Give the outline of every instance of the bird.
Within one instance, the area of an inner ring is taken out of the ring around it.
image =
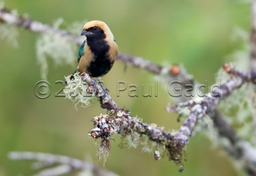
[[[78,64],[77,71],[80,73],[86,72],[90,77],[99,77],[103,76],[109,72],[113,65],[117,57],[118,51],[118,46],[114,38],[113,34],[108,26],[105,22],[97,20],[93,20],[86,23],[83,27],[81,34],[82,36],[86,36],[86,40],[84,40],[80,47],[78,54]]]

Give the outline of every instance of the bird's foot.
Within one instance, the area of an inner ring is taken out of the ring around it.
[[[77,73],[77,70],[76,70],[71,74],[70,79],[70,80],[74,80],[75,79],[74,74]]]
[[[103,83],[100,77],[98,77],[98,82],[103,91],[104,94],[108,93],[110,91],[106,88],[105,88]]]

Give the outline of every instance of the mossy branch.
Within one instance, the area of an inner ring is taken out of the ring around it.
[[[95,92],[101,104],[102,108],[109,110],[110,113],[106,115],[101,115],[94,117],[94,127],[89,134],[94,138],[101,138],[103,141],[110,140],[111,135],[116,134],[120,134],[123,136],[131,135],[132,133],[136,133],[147,136],[149,140],[163,146],[169,154],[169,158],[178,163],[182,163],[182,155],[184,146],[188,144],[194,128],[199,118],[201,118],[212,112],[222,99],[223,100],[229,96],[237,89],[247,82],[255,82],[255,75],[250,72],[243,72],[235,68],[225,64],[224,68],[230,75],[230,79],[218,86],[218,88],[208,93],[203,99],[193,99],[187,102],[180,103],[174,107],[168,107],[167,110],[176,110],[180,115],[183,109],[189,108],[190,112],[180,129],[177,133],[168,133],[154,125],[153,126],[142,122],[131,116],[129,112],[124,110],[118,106],[105,89],[100,86],[97,82],[84,73],[81,76],[83,80],[92,87],[88,90]],[[229,137],[233,142],[233,136]],[[225,135],[227,134],[219,133]]]

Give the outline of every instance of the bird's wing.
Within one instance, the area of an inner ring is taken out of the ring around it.
[[[80,47],[78,54],[78,64],[81,58],[84,54],[84,47],[86,44],[86,40],[85,40]]]

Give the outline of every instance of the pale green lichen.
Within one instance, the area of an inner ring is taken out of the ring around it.
[[[210,117],[206,115],[205,117],[198,121],[198,125],[196,125],[196,127],[194,131],[196,134],[196,132],[201,133],[205,135],[210,139],[212,143],[212,147],[216,148],[218,146],[221,144],[223,145],[224,144],[223,142],[225,141],[225,145],[223,146],[227,146],[230,145],[230,144],[226,138],[220,138],[216,129],[214,126],[213,121]],[[203,133],[201,132],[204,131]]]
[[[128,142],[128,147],[131,148],[135,148],[140,147],[143,152],[148,153],[152,153],[154,156],[154,152],[157,151],[158,151],[159,155],[164,155],[165,151],[166,151],[165,146],[158,144],[155,142],[150,141],[148,137],[140,134],[134,131],[130,134],[127,134],[125,137]],[[152,128],[157,128],[156,124],[151,124],[150,126],[154,127]],[[164,130],[164,127],[157,127],[161,130]],[[137,119],[135,119],[139,121],[141,120]]]
[[[131,134],[126,136],[126,137],[128,148],[137,148],[137,147],[141,148],[142,151],[146,153],[152,153],[154,156],[154,152],[157,151],[158,151],[159,155],[163,156],[166,150],[165,147],[149,140],[147,136],[142,136],[136,132]]]
[[[140,135],[137,133],[133,133],[135,134],[132,134],[126,137],[128,138],[126,138],[128,142],[128,147],[131,148],[137,148],[140,142],[139,137],[140,139]]]
[[[48,67],[47,58],[52,59],[54,64],[61,65],[65,64],[74,66],[76,61],[77,61],[76,54],[78,49],[76,45],[72,42],[70,42],[69,38],[65,37],[62,36],[54,32],[50,32],[42,34],[41,34],[37,41],[36,46],[36,51],[38,60],[41,67],[41,74],[42,78],[46,79],[47,77],[48,71]],[[69,31],[72,33],[79,34],[81,30],[83,24],[78,22],[76,22],[69,25],[71,26],[67,28],[67,31]],[[63,23],[63,19],[57,19],[53,26],[54,29],[58,30]]]
[[[249,85],[244,85],[239,89],[233,92],[231,96],[221,102],[219,106],[223,115],[224,116],[225,116],[227,121],[234,127],[237,132],[239,136],[252,142],[253,140],[254,133],[253,132],[253,123],[252,110],[250,104],[251,100],[251,96],[248,90],[250,90]]]
[[[252,114],[255,114],[254,110],[255,105],[253,103],[254,93],[252,85],[246,84],[240,88],[234,91],[231,96],[222,101],[219,105],[219,107],[225,119],[230,125],[234,127],[239,136],[245,139],[255,143],[255,133],[253,133],[254,129],[253,124],[253,118]],[[249,65],[250,59],[250,46],[248,41],[250,36],[248,32],[240,28],[236,28],[232,36],[232,42],[241,42],[241,50],[236,51],[227,58],[231,65],[235,67],[245,71],[249,70],[250,64]],[[222,69],[220,69],[216,76],[216,82],[220,85],[226,81],[231,77]]]
[[[66,98],[70,100],[75,103],[75,105],[81,104],[84,107],[86,107],[90,105],[95,96],[95,92],[88,92],[89,86],[87,83],[82,80],[80,75],[77,73],[75,73],[71,80],[70,76],[65,77],[66,82],[67,84],[63,90],[64,95],[65,93]]]
[[[7,43],[11,46],[15,48],[19,47],[18,39],[19,35],[19,32],[16,26],[3,23],[0,23],[0,38],[1,38],[7,41]],[[0,1],[0,9],[1,9],[5,8],[5,4],[4,1]],[[13,15],[18,16],[18,14],[17,10],[11,10],[11,12]]]
[[[74,22],[67,26],[67,31],[69,31],[71,33],[76,34],[80,34],[82,30],[83,26],[87,21],[88,23],[87,19],[86,21],[78,21]]]
[[[17,48],[19,46],[18,41],[18,39],[17,41],[19,35],[18,30],[15,26],[13,26],[6,24],[1,24],[0,22],[0,38],[3,38],[1,39],[6,40],[9,45],[15,48]]]
[[[231,41],[233,42],[237,42],[241,43],[241,49],[238,50],[234,52],[227,57],[227,59],[230,63],[231,61],[233,65],[238,67],[241,70],[248,70],[250,63],[250,42],[247,41],[250,41],[250,33],[247,31],[243,29],[236,27],[238,28],[235,28],[233,33],[231,37]]]
[[[80,172],[76,175],[79,176],[96,176],[89,170],[84,170]]]

